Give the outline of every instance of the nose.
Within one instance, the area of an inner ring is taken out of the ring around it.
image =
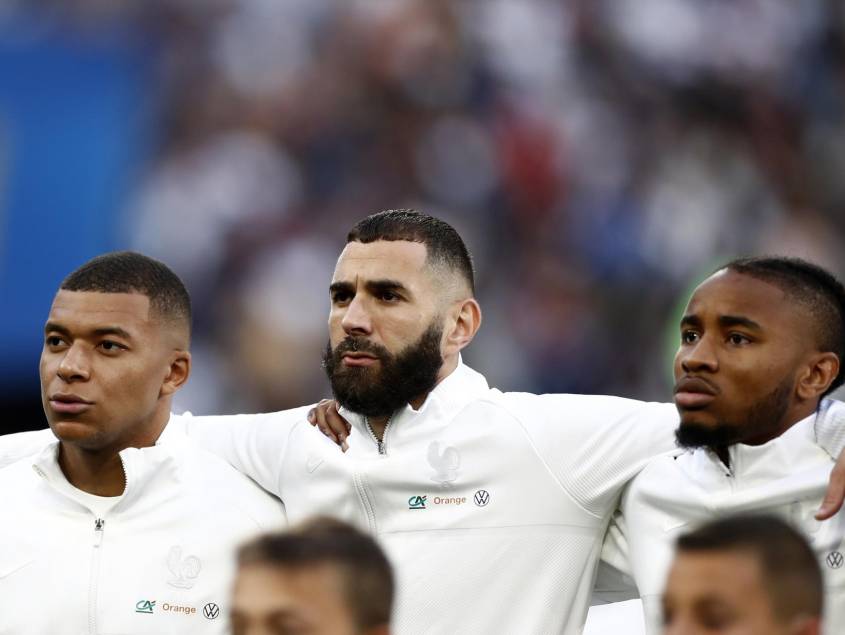
[[[350,302],[347,306],[341,321],[341,325],[347,335],[369,335],[372,331],[372,323],[370,314],[366,305],[366,301],[358,293]]]
[[[709,372],[716,372],[718,369],[718,359],[714,345],[713,338],[703,334],[694,344],[682,345],[678,352],[678,359],[682,368],[685,372],[692,373],[704,371]]]
[[[82,350],[81,346],[74,344],[69,347],[62,358],[57,369],[57,374],[64,382],[71,383],[77,381],[87,381],[90,377],[90,372],[87,354]]]

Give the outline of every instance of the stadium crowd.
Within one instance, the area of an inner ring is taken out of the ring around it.
[[[786,4],[763,2],[488,0],[465,1],[234,0],[115,3],[82,0],[36,3],[64,29],[82,30],[87,36],[129,26],[158,50],[158,81],[148,106],[162,121],[154,158],[128,204],[127,239],[133,247],[171,263],[192,290],[197,309],[195,353],[204,363],[178,404],[198,412],[274,410],[326,394],[324,379],[310,360],[324,345],[323,324],[312,318],[326,311],[325,282],[339,247],[337,229],[375,210],[414,205],[455,223],[474,253],[487,320],[468,359],[488,373],[493,383],[512,389],[598,392],[662,399],[668,396],[667,362],[675,344],[672,312],[692,281],[734,253],[769,252],[809,256],[835,273],[845,272],[842,252],[845,154],[845,7],[835,0]]]

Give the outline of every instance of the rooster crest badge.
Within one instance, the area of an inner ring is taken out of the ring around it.
[[[442,450],[439,441],[434,441],[429,445],[427,455],[428,461],[435,473],[430,477],[432,481],[440,484],[442,488],[451,488],[458,475],[458,470],[460,466],[460,454],[454,447],[446,446]]]

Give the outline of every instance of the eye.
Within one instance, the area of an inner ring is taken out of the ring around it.
[[[751,339],[745,335],[738,333],[730,333],[727,339],[730,344],[737,346],[745,345],[746,344],[751,343]]]
[[[97,345],[101,348],[100,349],[109,354],[114,354],[126,349],[127,348],[123,345],[111,340],[104,340]]]
[[[386,302],[393,302],[397,301],[401,299],[399,295],[391,291],[386,290],[379,293],[379,299]]]
[[[681,335],[681,340],[683,344],[692,344],[698,341],[699,335],[696,331],[690,330],[682,330]]]
[[[333,304],[342,304],[351,301],[351,294],[346,291],[336,291],[331,293],[331,300]]]
[[[60,346],[64,343],[63,339],[61,337],[54,335],[50,335],[45,338],[45,343],[47,347],[54,348]]]

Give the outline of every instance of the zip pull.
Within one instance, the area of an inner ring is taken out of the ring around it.
[[[377,444],[378,452],[381,456],[386,454],[386,449],[383,440],[377,440]]]
[[[98,517],[95,521],[95,539],[94,546],[98,547],[102,544],[104,529],[105,520]]]

